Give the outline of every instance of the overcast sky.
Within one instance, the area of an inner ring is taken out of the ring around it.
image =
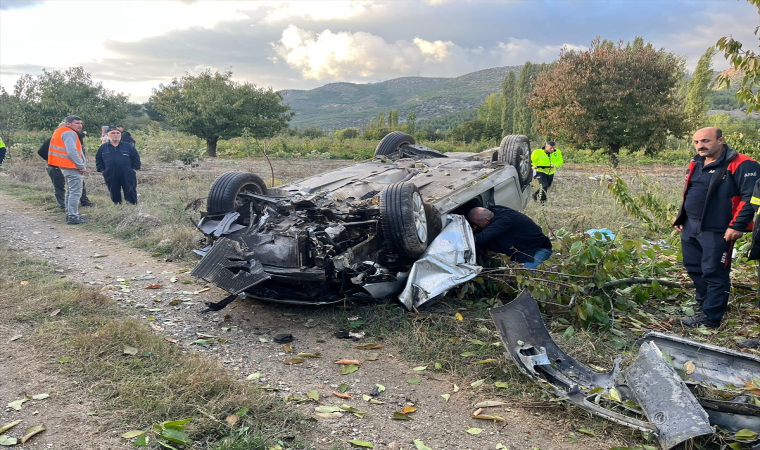
[[[145,102],[154,88],[188,72],[195,74],[204,70],[232,70],[234,80],[277,89],[310,89],[335,81],[370,83],[406,76],[452,77],[487,68],[531,62],[549,62],[557,58],[562,47],[586,48],[595,36],[615,41],[640,36],[657,47],[688,57],[687,67],[693,70],[700,55],[721,37],[730,34],[757,52],[759,40],[752,33],[760,21],[756,8],[744,0],[523,0],[501,1],[452,0],[264,1],[194,1],[146,0],[138,1],[0,0],[0,83],[9,92],[21,74],[39,75],[42,69],[55,70],[81,65],[107,88],[130,95],[132,102]],[[720,54],[713,61],[718,71],[729,67]]]

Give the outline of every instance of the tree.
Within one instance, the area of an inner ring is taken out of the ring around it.
[[[20,127],[19,103],[17,97],[11,95],[0,85],[0,137],[2,137],[7,147],[10,147],[13,143],[13,137],[16,131],[18,131]]]
[[[180,79],[175,79],[168,85],[161,84],[158,89],[154,89],[151,102],[155,111],[165,116],[170,125],[176,127],[181,131],[194,135],[206,141],[207,153],[210,157],[215,157],[218,140],[240,136],[247,127],[253,138],[268,138],[286,128],[294,113],[288,112],[289,106],[281,104],[282,95],[270,89],[259,88],[249,83],[239,83],[231,81],[232,71],[226,71],[222,73],[207,70],[196,76],[187,73]]]
[[[397,129],[399,125],[399,111],[397,110],[391,110],[388,114],[388,121],[389,127],[393,129]]]
[[[742,50],[742,43],[735,40],[732,37],[728,36],[718,40],[716,47],[723,52],[726,60],[730,61],[731,67],[736,70],[743,72],[743,77],[739,88],[736,93],[736,97],[739,101],[747,103],[747,114],[753,111],[760,110],[760,91],[754,91],[755,86],[760,86],[760,55],[751,50]],[[724,72],[718,78],[719,85],[730,89],[730,78],[728,73]],[[756,6],[760,15],[760,0],[748,0],[749,3]],[[754,33],[757,37],[760,26],[755,28]]]
[[[632,151],[642,148],[649,154],[664,149],[667,134],[682,135],[687,131],[688,125],[682,97],[677,94],[677,87],[684,74],[684,60],[663,50],[656,50],[639,37],[624,46],[622,41],[616,45],[609,41],[602,41],[597,37],[586,52],[562,50],[559,60],[553,64],[551,72],[543,72],[538,76],[529,103],[539,120],[539,129],[569,142],[594,149],[604,148],[609,155],[613,166],[617,165],[619,150],[624,147]]]
[[[710,85],[713,79],[712,59],[716,52],[715,47],[711,47],[700,57],[693,76],[688,82],[685,103],[685,109],[690,125],[690,131],[694,131],[700,127],[704,117],[710,106],[710,96],[711,92]]]
[[[501,128],[502,104],[501,95],[498,93],[494,93],[487,96],[483,104],[478,107],[478,120],[484,123],[481,139],[489,139],[496,140],[501,138]]]
[[[81,66],[67,69],[66,71],[48,71],[44,69],[42,74],[36,77],[27,74],[19,79],[14,88],[14,96],[18,99],[20,119],[25,127],[29,129],[51,130],[56,128],[66,116],[75,115],[82,117],[87,131],[99,134],[101,125],[113,125],[127,116],[127,96],[104,88],[100,82],[94,82],[89,74]]]
[[[527,102],[527,97],[532,90],[532,82],[531,77],[533,73],[533,65],[529,60],[521,68],[519,76],[517,80],[514,98],[515,98],[514,113],[514,123],[513,130],[515,134],[530,135],[532,127],[532,114],[529,106]]]
[[[416,125],[417,117],[416,113],[412,110],[410,110],[407,115],[407,119],[406,126],[407,124],[407,129],[410,135],[414,135],[416,131]]]
[[[516,79],[514,71],[510,70],[503,80],[502,87],[502,110],[501,121],[502,135],[504,136],[513,134],[514,124],[515,91],[516,87]]]

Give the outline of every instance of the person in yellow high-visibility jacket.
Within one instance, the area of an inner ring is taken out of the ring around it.
[[[531,156],[532,166],[534,170],[534,178],[539,182],[539,188],[533,194],[533,199],[538,201],[540,197],[541,203],[545,203],[547,199],[546,193],[552,184],[556,169],[563,165],[563,159],[561,151],[556,148],[556,143],[552,141],[548,141],[542,148],[534,151]]]

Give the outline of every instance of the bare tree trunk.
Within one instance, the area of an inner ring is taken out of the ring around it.
[[[215,136],[216,137],[209,138],[206,140],[207,148],[207,153],[209,157],[217,157],[216,153],[217,145],[219,137]]]

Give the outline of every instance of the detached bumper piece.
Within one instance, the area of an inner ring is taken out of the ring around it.
[[[747,428],[760,434],[760,409],[749,395],[735,395],[754,377],[760,377],[760,358],[671,335],[650,332],[637,342],[641,345],[638,357],[627,369],[619,370],[620,357],[616,358],[610,373],[598,373],[570,357],[554,343],[544,323],[535,300],[526,290],[518,298],[506,305],[490,310],[510,358],[517,364],[520,371],[561,398],[583,409],[618,423],[655,434],[662,448],[668,450],[692,438],[713,433],[715,425],[729,434]],[[745,441],[754,447],[760,448],[760,440]]]
[[[254,253],[246,248],[243,248],[239,242],[225,238],[219,238],[193,270],[191,274],[196,277],[205,279],[230,293],[236,295],[257,284],[269,279],[270,275],[265,272],[260,262],[253,258]]]

